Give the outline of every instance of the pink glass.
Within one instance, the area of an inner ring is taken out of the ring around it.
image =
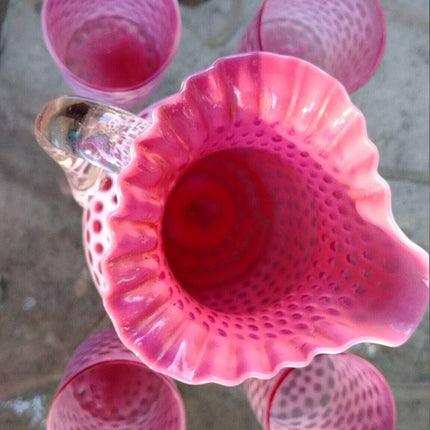
[[[377,69],[384,51],[386,35],[385,22],[382,8],[377,0],[265,0],[259,11],[250,22],[242,35],[239,45],[239,51],[244,52],[261,50],[299,57],[318,66],[339,80],[351,94],[368,81]]]
[[[52,57],[67,83],[77,95],[94,98],[107,103],[125,108],[132,108],[140,104],[154,92],[162,80],[165,71],[175,55],[179,42],[181,30],[180,12],[177,0],[109,0],[101,1],[79,0],[73,1],[45,0],[42,11],[42,27],[45,43]]]
[[[370,363],[361,357],[347,353],[333,355],[318,355],[306,368],[284,369],[271,380],[251,379],[245,382],[244,388],[252,408],[264,430],[300,430],[304,429],[321,430],[325,429],[336,430],[354,429],[385,430],[394,430],[396,419],[396,409],[391,389],[381,373]]]
[[[398,346],[411,337],[428,304],[428,255],[402,233],[392,217],[389,185],[377,174],[378,153],[375,145],[367,138],[365,120],[340,83],[316,67],[297,58],[267,53],[255,53],[219,59],[212,67],[186,79],[180,92],[155,105],[147,120],[108,107],[63,97],[47,104],[35,123],[38,142],[64,167],[78,200],[83,206],[83,238],[88,265],[108,313],[122,341],[150,368],[191,384],[214,382],[232,386],[251,376],[269,378],[283,367],[306,366],[316,354],[341,352],[362,341]],[[110,142],[100,141],[104,124],[113,131]]]
[[[90,337],[80,345],[71,358],[64,373],[62,381],[50,409],[47,422],[47,430],[69,430],[73,429],[88,430],[143,430],[186,430],[185,409],[180,395],[174,383],[169,378],[151,371],[130,351],[125,348],[112,329],[107,329]]]

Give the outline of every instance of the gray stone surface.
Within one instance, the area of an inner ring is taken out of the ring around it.
[[[80,221],[81,211],[68,192],[62,172],[39,148],[33,136],[34,119],[43,104],[50,99],[69,92],[44,46],[40,29],[40,0],[12,0],[8,11],[6,42],[0,60],[0,235],[0,430],[43,429],[46,412],[68,358],[75,347],[90,333],[109,324],[86,269],[81,244]],[[428,139],[429,127],[428,0],[381,0],[387,19],[387,48],[380,67],[371,81],[351,97],[366,116],[369,135],[381,152],[381,171],[391,184],[394,216],[406,234],[424,248],[429,248]],[[234,53],[241,32],[260,4],[258,0],[210,0],[196,7],[181,6],[183,29],[180,48],[159,89],[148,102],[155,101],[177,91],[183,78],[208,66],[218,57]],[[428,314],[410,340],[398,349],[365,344],[355,347],[354,351],[366,357],[381,369],[393,388],[398,412],[398,430],[428,430],[428,370],[429,334]],[[255,430],[259,427],[240,388],[227,388],[211,384],[197,387],[178,384],[187,408],[189,430]]]

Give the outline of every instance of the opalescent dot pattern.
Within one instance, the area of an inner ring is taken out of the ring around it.
[[[267,0],[256,17],[248,26],[242,37],[239,49],[243,51],[261,50],[298,57],[317,65],[340,81],[350,93],[366,83],[375,70],[383,53],[385,41],[385,25],[381,8],[375,0],[287,0]]]
[[[305,429],[320,430],[330,429],[367,430],[392,430],[395,426],[396,412],[392,393],[387,383],[377,369],[360,357],[350,354],[339,354],[335,355],[318,355],[306,368],[286,369],[271,380],[262,380],[252,379],[246,382],[245,389],[251,405],[258,419],[267,430],[301,430]]]
[[[63,381],[64,385],[55,398],[49,414],[48,425],[49,430],[124,430],[139,429],[156,430],[162,428],[168,430],[179,430],[183,428],[183,413],[179,395],[175,390],[173,383],[150,370],[136,359],[132,353],[126,349],[114,334],[113,330],[105,330],[88,339],[75,352],[66,370]]]

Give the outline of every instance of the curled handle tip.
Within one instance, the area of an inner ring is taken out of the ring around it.
[[[88,201],[97,189],[100,181],[107,173],[118,173],[130,162],[130,147],[133,141],[150,127],[150,123],[146,120],[120,109],[105,105],[89,99],[67,96],[62,96],[49,102],[44,106],[36,119],[35,126],[35,136],[40,146],[63,168],[73,192],[74,198],[81,206],[85,206]]]

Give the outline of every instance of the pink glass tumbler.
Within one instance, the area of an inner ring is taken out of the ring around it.
[[[186,424],[184,405],[175,384],[169,378],[151,371],[131,352],[124,347],[112,329],[107,329],[90,337],[80,345],[71,358],[66,369],[59,389],[50,408],[47,424],[47,430],[69,430],[73,429],[88,430],[143,430],[185,430]]]
[[[93,98],[122,108],[131,108],[140,104],[153,93],[160,83],[167,67],[175,55],[179,42],[181,30],[180,13],[177,0],[111,0],[99,1],[79,0],[75,1],[45,0],[42,11],[42,27],[45,43],[52,57],[67,83],[77,95]]]
[[[368,361],[358,356],[348,353],[334,355],[319,355],[306,367],[297,369],[289,368],[283,370],[275,377],[269,380],[251,379],[245,382],[244,387],[251,406],[258,419],[265,430],[301,430],[305,429],[320,430],[324,429],[337,430],[353,429],[384,430],[393,430],[395,426],[396,414],[394,399],[388,384],[380,372]]]
[[[259,11],[250,22],[242,35],[239,45],[239,52],[257,51],[261,50],[299,57],[318,66],[339,80],[351,94],[368,81],[377,69],[384,51],[386,33],[384,15],[378,0],[265,0]]]

